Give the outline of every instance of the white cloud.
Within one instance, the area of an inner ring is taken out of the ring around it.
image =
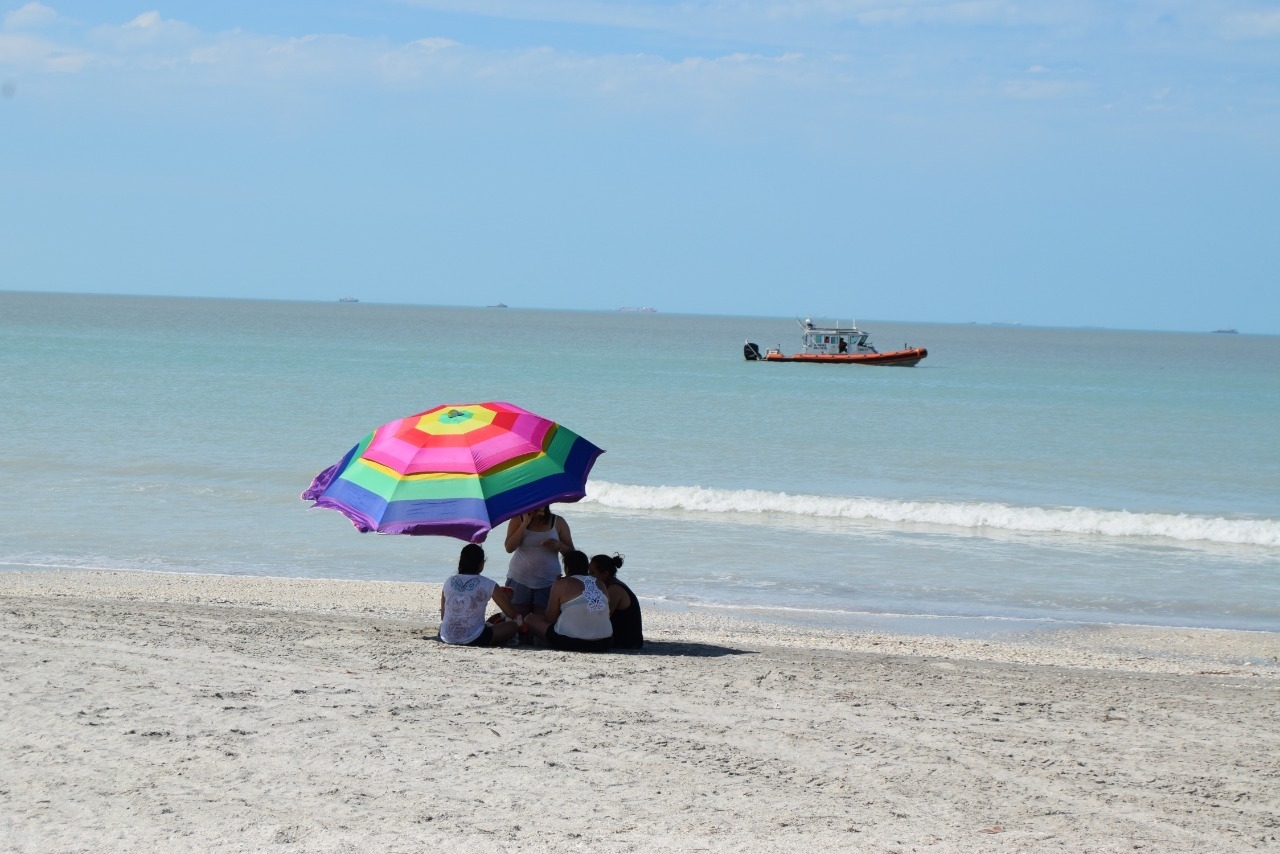
[[[643,29],[673,29],[678,22],[700,15],[709,8],[716,9],[721,4],[685,3],[673,5],[638,2],[600,2],[596,0],[405,0],[406,4],[420,8],[499,19],[546,22]],[[729,3],[730,10],[740,11],[745,4]]]
[[[0,63],[16,66],[25,66],[38,62],[48,55],[52,47],[46,40],[22,35],[15,35],[0,33]]]
[[[53,9],[38,2],[30,2],[5,14],[4,25],[6,29],[33,29],[43,27],[53,23],[58,20],[58,13]]]
[[[116,92],[127,93],[141,80],[149,93],[169,91],[177,99],[199,98],[198,91],[258,92],[281,103],[303,92],[323,101],[329,92],[405,93],[426,92],[529,97],[656,112],[694,112],[709,107],[730,111],[799,110],[798,103],[845,115],[869,109],[867,98],[895,97],[923,114],[957,93],[976,93],[995,104],[1005,99],[1049,101],[1098,92],[1144,95],[1170,79],[1183,93],[1196,91],[1184,81],[1201,73],[1194,57],[1214,49],[1246,54],[1216,38],[1213,25],[1185,29],[1199,40],[1162,44],[1174,58],[1187,57],[1172,76],[1151,81],[1110,60],[1087,36],[1093,28],[1074,29],[1063,39],[1053,26],[1075,14],[1064,0],[1048,0],[1035,4],[1001,0],[677,0],[673,4],[584,0],[470,0],[408,0],[416,5],[473,14],[596,23],[600,26],[659,27],[662,15],[681,21],[667,30],[716,32],[715,48],[698,49],[675,41],[646,53],[617,47],[618,39],[607,38],[608,49],[595,49],[576,32],[562,42],[501,50],[484,49],[416,29],[399,40],[338,35],[268,35],[241,29],[207,33],[151,9],[123,23],[95,26],[58,18],[59,26],[46,33],[0,31],[0,62],[19,72],[104,71]],[[1280,32],[1280,14],[1240,17],[1250,33]],[[30,2],[5,17],[32,22],[58,13]],[[904,26],[867,36],[859,16]],[[771,21],[781,21],[777,40],[751,41]],[[1078,13],[1082,21],[1101,14],[1092,0],[1084,0]],[[1238,61],[1256,66],[1260,60],[1246,56]]]
[[[864,11],[857,11],[853,16],[858,22],[866,25],[889,24],[899,25],[923,23],[968,23],[989,22],[1007,17],[1010,11],[1005,4],[992,2],[940,3],[927,4],[904,2],[900,3],[875,4]]]
[[[43,38],[22,34],[0,33],[0,64],[19,69],[58,72],[74,72],[82,70],[93,61],[92,55],[78,50],[63,47]]]
[[[89,35],[91,41],[108,49],[117,51],[156,48],[190,47],[208,37],[195,28],[180,21],[163,18],[157,11],[148,11],[137,16],[123,25],[110,25],[94,28]]]
[[[177,30],[178,38],[141,41],[130,38],[131,30],[157,31],[173,24],[148,14],[123,27],[98,29],[94,38],[115,67],[145,69],[184,67],[199,74],[182,78],[184,86],[204,80],[207,84],[256,87],[273,81],[318,86],[340,80],[343,84],[371,86],[389,84],[399,89],[423,87],[546,95],[557,98],[594,97],[605,92],[659,101],[664,97],[705,96],[718,89],[731,91],[768,83],[793,85],[803,79],[820,86],[823,75],[818,63],[799,53],[786,53],[775,56],[741,53],[670,60],[650,54],[586,54],[541,47],[489,52],[445,38],[425,38],[398,45],[383,40],[324,35],[278,38],[235,31],[212,35]]]
[[[430,10],[504,20],[555,23],[623,30],[644,30],[677,34],[689,37],[743,39],[759,44],[786,46],[816,45],[830,40],[832,31],[846,24],[864,27],[925,25],[946,26],[988,25],[1006,27],[1078,26],[1092,16],[1088,4],[1073,0],[1042,0],[1032,3],[1015,0],[683,0],[674,3],[606,0],[400,0],[407,5]]]
[[[435,51],[449,49],[459,47],[460,43],[450,39],[442,38],[429,38],[415,41],[412,44],[430,51]]]
[[[1089,86],[1081,82],[1046,80],[1018,80],[1006,82],[1001,88],[1001,92],[1007,97],[1018,100],[1055,100],[1073,97],[1083,94],[1089,90]]]
[[[150,29],[156,29],[163,26],[163,21],[158,11],[150,11],[141,14],[123,26],[127,28]]]
[[[1224,30],[1227,37],[1237,39],[1262,39],[1280,37],[1280,10],[1234,15],[1226,19]]]
[[[957,26],[1041,27],[1063,25],[1078,25],[1089,16],[1084,4],[1045,2],[1031,4],[1005,0],[953,0],[949,2],[934,0],[856,0],[852,2],[801,2],[786,4],[796,18],[814,23],[851,21],[865,26],[888,25],[904,26],[909,25]]]

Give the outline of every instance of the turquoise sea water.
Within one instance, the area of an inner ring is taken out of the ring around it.
[[[308,509],[297,495],[375,425],[438,404],[505,399],[561,421],[607,450],[594,470],[587,501],[561,507],[584,551],[625,553],[624,575],[645,599],[683,607],[764,608],[799,622],[860,626],[897,614],[915,618],[1106,622],[1280,630],[1280,337],[863,322],[882,351],[906,342],[929,347],[930,357],[914,369],[747,363],[740,354],[744,339],[793,351],[799,335],[794,319],[653,314],[0,293],[0,568],[102,568],[312,577],[439,581],[451,572],[460,542],[358,534],[339,513]],[[497,536],[490,538],[490,574],[500,575],[506,559]]]

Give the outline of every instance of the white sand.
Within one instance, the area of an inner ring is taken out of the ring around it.
[[[537,648],[455,649],[434,641],[439,586],[123,573],[0,572],[0,849],[25,852],[142,850],[469,851],[1280,851],[1280,634],[1102,628],[995,641],[816,632],[688,614],[646,611],[646,651],[575,656]]]

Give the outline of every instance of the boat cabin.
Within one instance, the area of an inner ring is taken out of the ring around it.
[[[855,325],[841,326],[838,321],[835,326],[816,327],[809,318],[801,323],[803,330],[803,349],[805,354],[837,355],[867,353],[879,352],[868,343],[869,333],[859,329]]]

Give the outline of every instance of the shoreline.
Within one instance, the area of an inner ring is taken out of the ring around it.
[[[809,608],[793,606],[673,599],[660,594],[640,596],[647,612],[700,614],[753,623],[767,623],[855,634],[868,632],[900,635],[998,639],[1003,636],[1047,631],[1103,629],[1182,632],[1218,632],[1280,636],[1280,625],[1240,625],[1240,620],[1163,623],[1098,616],[1078,616],[1043,614],[963,614],[864,609],[837,606]],[[29,573],[170,575],[251,580],[277,580],[289,582],[355,582],[375,584],[439,585],[435,582],[376,577],[361,578],[342,575],[243,574],[238,572],[213,572],[191,567],[183,569],[0,562],[0,575]]]
[[[647,610],[645,650],[595,654],[562,653],[537,647],[462,648],[435,641],[439,585],[121,572],[0,573],[0,727],[0,837],[8,850],[403,851],[900,851],[1171,851],[1273,850],[1279,843],[1280,637],[1204,630],[1055,632],[989,640],[828,631]]]
[[[988,661],[1145,672],[1193,674],[1210,671],[1280,680],[1280,633],[1246,630],[1018,620],[1025,625],[964,634],[906,631],[901,628],[931,617],[867,615],[848,622],[865,624],[837,628],[773,616],[765,609],[654,603],[642,597],[646,634],[670,641],[722,642],[736,638],[748,644],[855,652],[882,652],[888,649],[911,649],[913,654]],[[25,594],[60,596],[82,595],[177,604],[266,608],[303,613],[390,617],[419,621],[433,628],[436,624],[440,583],[373,580],[292,578],[121,570],[35,570],[0,572],[0,595]],[[988,618],[935,618],[970,628]]]

